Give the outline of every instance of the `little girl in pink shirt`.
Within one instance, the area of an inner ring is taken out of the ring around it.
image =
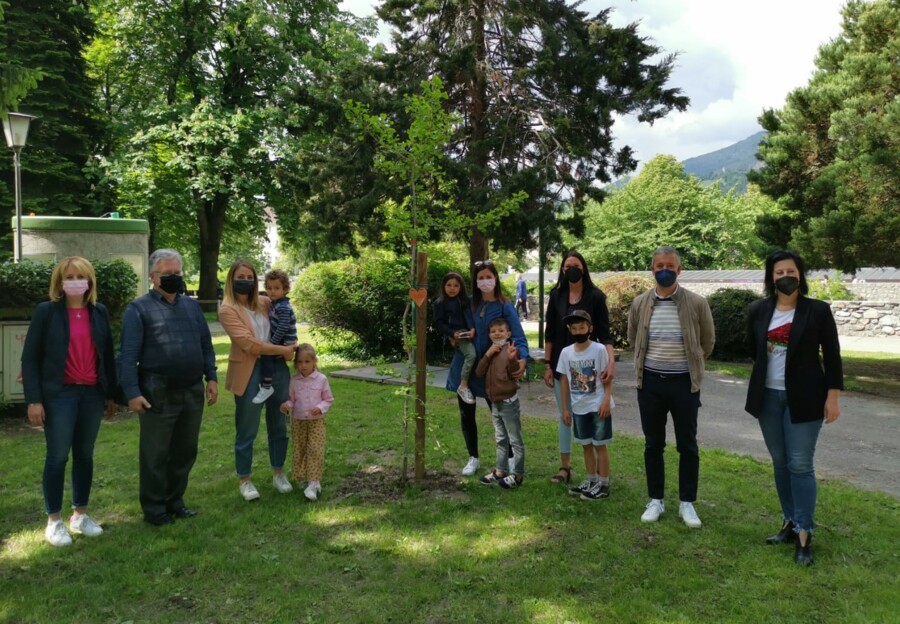
[[[306,498],[312,501],[316,501],[320,490],[320,480],[324,469],[325,435],[324,416],[334,401],[327,378],[317,370],[317,358],[315,350],[310,344],[304,343],[298,346],[294,359],[295,375],[291,378],[288,400],[282,404],[281,411],[292,416],[291,427],[293,442],[293,464],[292,473],[295,480],[308,480],[308,484],[304,491]]]

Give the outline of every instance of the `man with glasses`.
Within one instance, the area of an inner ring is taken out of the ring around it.
[[[176,250],[160,249],[151,254],[149,261],[152,290],[129,304],[125,311],[119,362],[119,380],[129,408],[140,415],[139,465],[140,499],[145,521],[156,526],[172,523],[175,518],[190,518],[196,513],[183,502],[189,475],[196,458],[200,427],[204,404],[213,405],[217,399],[217,381],[215,359],[209,328],[198,302],[183,295],[182,258]]]

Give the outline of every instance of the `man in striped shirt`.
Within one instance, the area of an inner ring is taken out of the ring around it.
[[[696,437],[700,390],[705,362],[713,350],[715,333],[711,312],[705,298],[684,289],[676,282],[682,268],[678,250],[664,245],[654,252],[650,269],[656,281],[656,287],[635,298],[628,315],[628,339],[634,350],[639,410],[645,439],[645,468],[650,501],[640,519],[645,522],[656,522],[664,511],[665,468],[663,455],[666,441],[666,425],[668,414],[672,415],[679,459],[679,515],[688,527],[700,528],[702,524],[692,504],[696,501],[699,470],[699,454]]]

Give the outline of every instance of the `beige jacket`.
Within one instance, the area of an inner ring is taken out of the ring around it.
[[[715,342],[715,330],[711,311],[705,298],[689,291],[679,285],[672,297],[676,304],[688,363],[692,393],[699,392],[702,381],[705,361],[712,353]],[[634,350],[634,359],[638,388],[642,388],[644,359],[646,355],[649,327],[655,300],[655,287],[635,298],[630,308],[628,320],[628,340]]]
[[[231,341],[226,377],[225,388],[237,396],[243,396],[248,384],[259,355],[282,355],[285,347],[260,340],[255,337],[248,309],[242,306],[223,303],[219,310],[219,320]],[[272,302],[268,297],[260,296],[261,312],[267,315]]]

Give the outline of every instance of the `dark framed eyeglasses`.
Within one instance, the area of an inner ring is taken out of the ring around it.
[[[494,263],[490,260],[484,260],[482,261],[477,261],[473,263],[473,267],[477,269],[480,269],[484,267],[490,267],[494,266]]]

